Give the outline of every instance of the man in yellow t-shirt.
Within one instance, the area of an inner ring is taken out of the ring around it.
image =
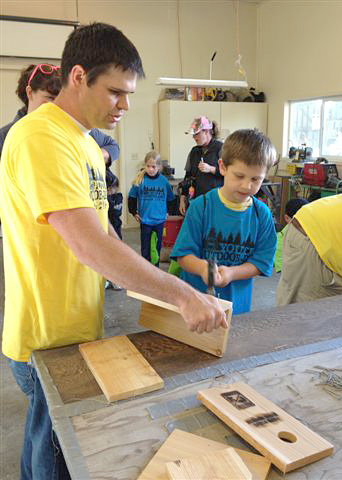
[[[5,140],[0,167],[0,212],[3,228],[5,283],[6,288],[3,342],[3,352],[7,356],[16,381],[29,400],[21,462],[21,480],[45,480],[70,478],[53,430],[45,397],[36,372],[29,359],[32,351],[98,339],[102,333],[103,277],[128,288],[178,306],[190,330],[201,333],[226,325],[225,315],[216,298],[201,294],[177,278],[155,268],[122,242],[108,223],[105,169],[101,151],[89,134],[91,128],[113,129],[129,106],[128,96],[135,91],[137,78],[144,75],[141,59],[134,45],[115,27],[98,22],[77,29],[69,36],[63,52],[61,67],[62,88],[54,103],[43,105],[17,122],[10,130]]]
[[[276,294],[278,306],[313,300],[324,297],[342,294],[342,194],[319,199],[300,208],[288,226],[284,239],[282,272]]]

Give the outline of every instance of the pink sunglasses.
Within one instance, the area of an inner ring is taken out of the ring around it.
[[[35,76],[38,71],[39,70],[42,74],[46,75],[50,75],[54,72],[59,70],[61,68],[58,66],[47,64],[38,64],[33,70],[28,80],[27,85],[29,87],[32,80]]]

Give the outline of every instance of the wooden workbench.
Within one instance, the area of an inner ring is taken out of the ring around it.
[[[287,475],[292,480],[322,480],[342,477],[342,430],[338,427],[342,414],[342,401],[332,397],[311,381],[312,375],[304,372],[309,368],[319,365],[342,368],[342,297],[335,297],[305,304],[299,304],[234,317],[225,358],[219,359],[151,333],[129,335],[165,381],[164,389],[134,399],[108,404],[78,353],[77,345],[33,354],[33,358],[46,395],[54,427],[59,437],[73,480],[102,479],[135,480],[173,428],[178,428],[238,447],[248,449],[246,444],[195,401],[197,390],[216,385],[243,380],[335,445],[335,455]],[[283,478],[282,474],[273,468],[269,479]]]

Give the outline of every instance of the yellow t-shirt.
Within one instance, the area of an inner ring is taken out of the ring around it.
[[[52,104],[45,104],[16,123],[8,133],[2,154],[0,169],[0,210],[3,233],[5,280],[6,289],[3,340],[3,354],[16,361],[27,361],[32,351],[92,340],[100,337],[102,333],[103,278],[90,268],[80,263],[58,234],[46,221],[44,213],[74,208],[95,208],[104,230],[108,232],[108,207],[105,177],[105,167],[101,151],[92,137],[84,133],[63,110]]]
[[[322,198],[306,205],[299,209],[295,216],[305,231],[321,259],[325,264],[329,268],[333,271],[342,276],[342,194]]]

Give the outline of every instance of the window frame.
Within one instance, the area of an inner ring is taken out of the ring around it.
[[[284,114],[284,118],[287,123],[286,136],[284,143],[285,149],[284,156],[287,157],[289,156],[289,150],[290,146],[300,147],[297,145],[289,145],[290,134],[291,126],[291,109],[293,105],[298,103],[305,102],[315,101],[320,100],[322,101],[320,115],[319,143],[318,147],[319,149],[319,156],[326,158],[331,161],[342,162],[342,155],[324,155],[322,152],[323,143],[324,125],[324,121],[325,103],[329,101],[342,101],[342,94],[332,96],[316,97],[305,98],[293,100],[289,100],[286,104]],[[307,145],[308,147],[311,145]]]

